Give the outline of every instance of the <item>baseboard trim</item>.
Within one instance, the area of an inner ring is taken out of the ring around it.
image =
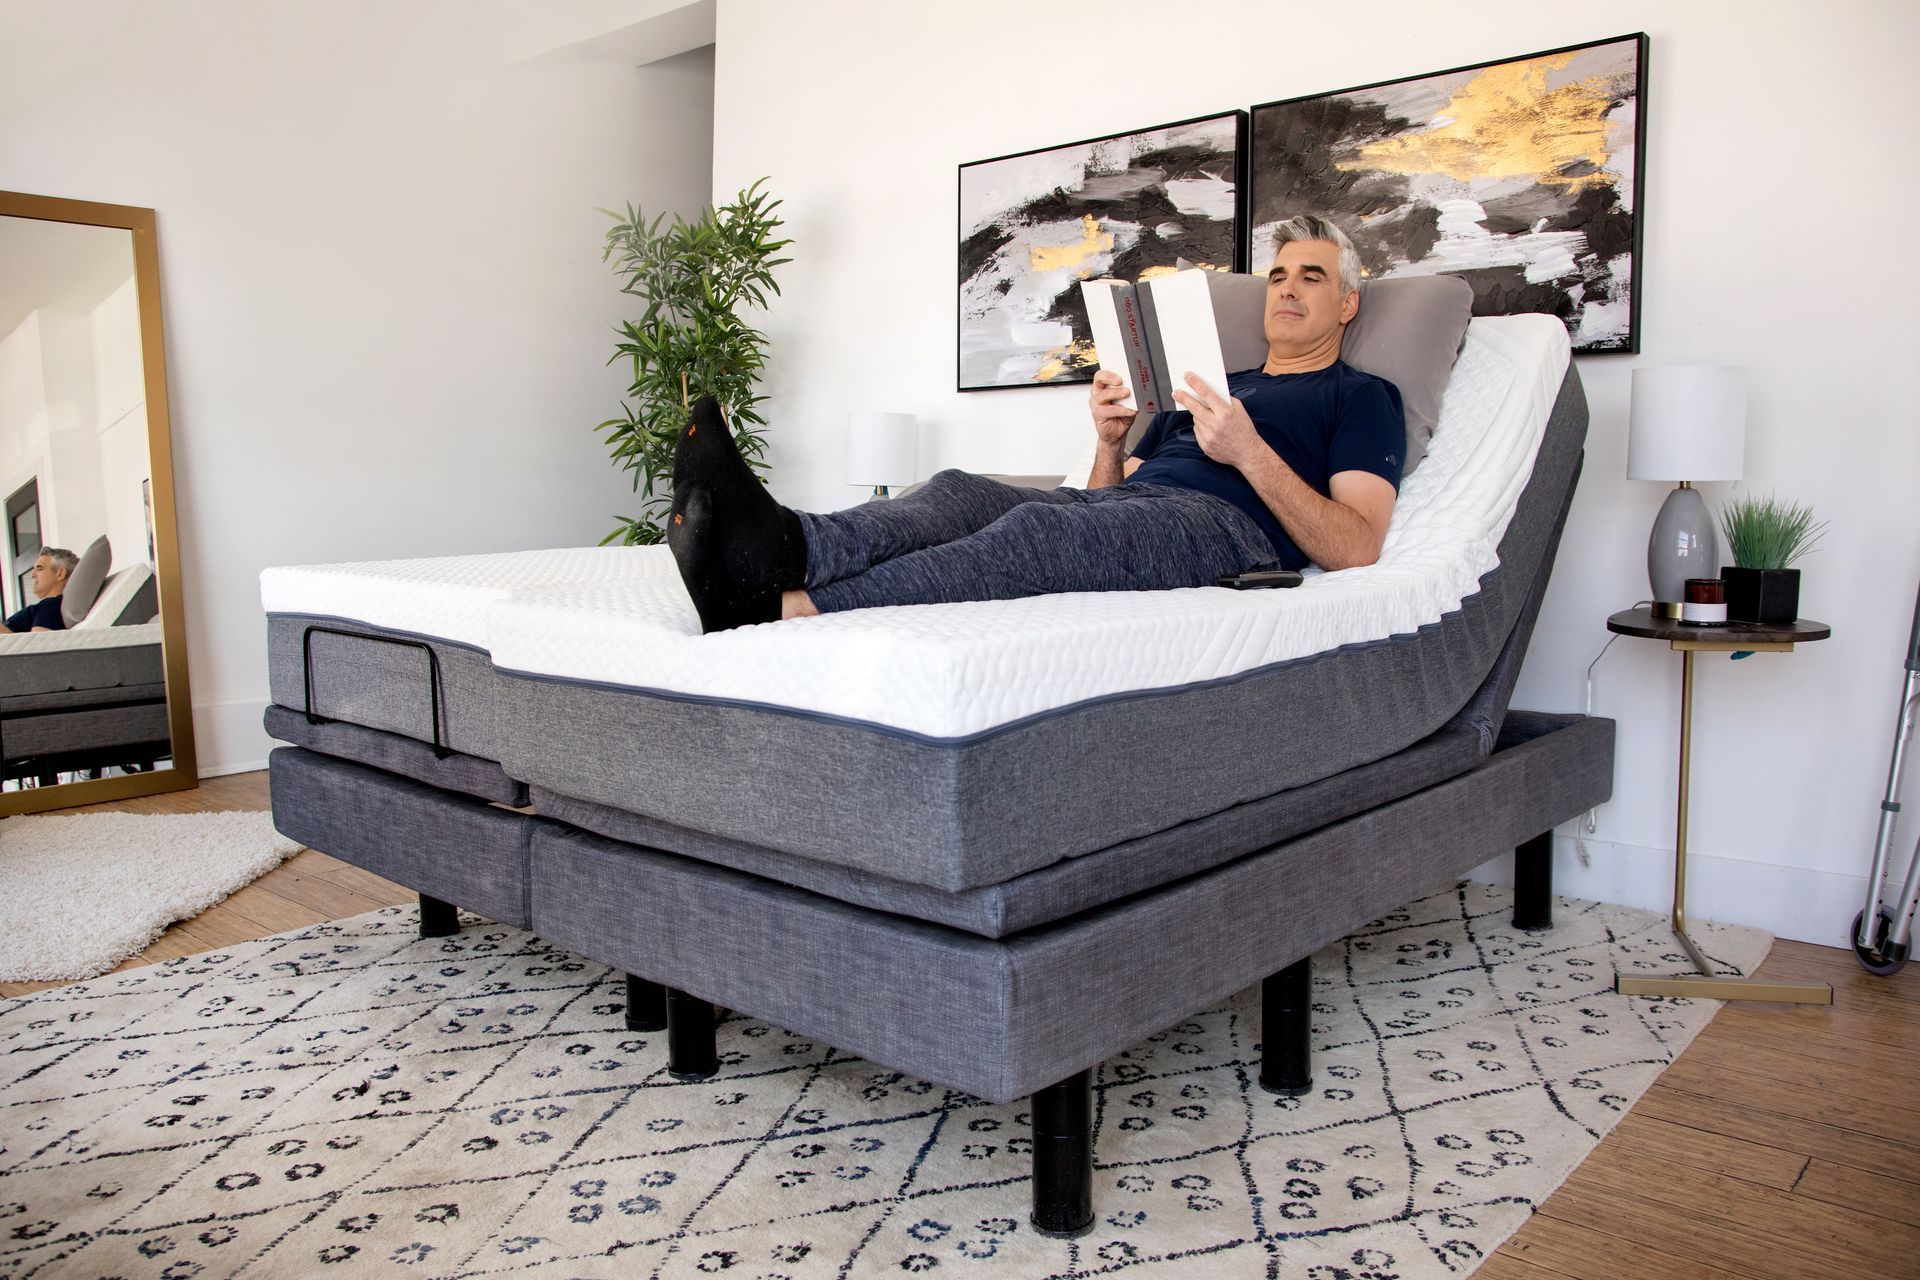
[[[1852,920],[1864,904],[1867,877],[1796,868],[1689,853],[1687,883],[1687,917],[1766,928],[1777,937],[1833,947],[1845,947]],[[1673,852],[1584,837],[1589,863],[1582,864],[1575,836],[1560,831],[1554,840],[1553,879],[1555,893],[1663,912],[1672,909]],[[1491,884],[1511,886],[1512,858],[1504,855],[1473,869],[1468,878]]]
[[[263,728],[263,716],[269,700],[263,698],[195,702],[193,712],[196,752],[200,777],[213,777],[262,769],[274,744]]]

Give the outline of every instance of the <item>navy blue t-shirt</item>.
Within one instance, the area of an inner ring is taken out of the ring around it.
[[[11,632],[25,632],[37,627],[44,627],[50,630],[62,630],[65,626],[61,608],[62,597],[57,596],[40,600],[5,619],[5,625]]]
[[[1305,373],[1270,375],[1256,368],[1228,375],[1228,394],[1242,401],[1260,436],[1303,481],[1323,496],[1330,496],[1330,476],[1345,471],[1363,471],[1380,476],[1399,489],[1405,436],[1401,396],[1392,383],[1337,361],[1323,369]],[[1198,445],[1189,411],[1157,413],[1132,454],[1143,461],[1129,479],[1136,482],[1175,485],[1222,497],[1244,511],[1267,533],[1282,568],[1299,569],[1308,561],[1238,468],[1211,460]]]

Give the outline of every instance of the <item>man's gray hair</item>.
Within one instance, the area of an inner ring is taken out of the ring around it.
[[[48,558],[52,565],[65,576],[70,577],[78,563],[79,557],[73,551],[62,548],[47,547],[42,549],[41,554]]]
[[[1316,214],[1300,214],[1279,223],[1273,231],[1272,248],[1276,256],[1287,243],[1295,241],[1322,241],[1334,243],[1338,250],[1338,269],[1342,294],[1358,288],[1361,281],[1361,271],[1358,253],[1348,235],[1335,223]]]

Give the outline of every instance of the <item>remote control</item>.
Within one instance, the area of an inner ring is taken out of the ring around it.
[[[1303,580],[1300,572],[1289,570],[1258,570],[1235,575],[1222,576],[1218,580],[1219,586],[1241,590],[1267,588],[1287,588],[1299,586]]]

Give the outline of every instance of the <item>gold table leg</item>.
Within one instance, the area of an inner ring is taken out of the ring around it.
[[[1695,656],[1692,648],[1683,649],[1674,896],[1671,927],[1699,974],[1664,977],[1616,977],[1616,991],[1627,996],[1693,997],[1726,1000],[1742,1000],[1831,1005],[1833,991],[1829,984],[1782,984],[1715,975],[1712,966],[1685,931],[1685,892],[1690,764],[1691,705]]]

